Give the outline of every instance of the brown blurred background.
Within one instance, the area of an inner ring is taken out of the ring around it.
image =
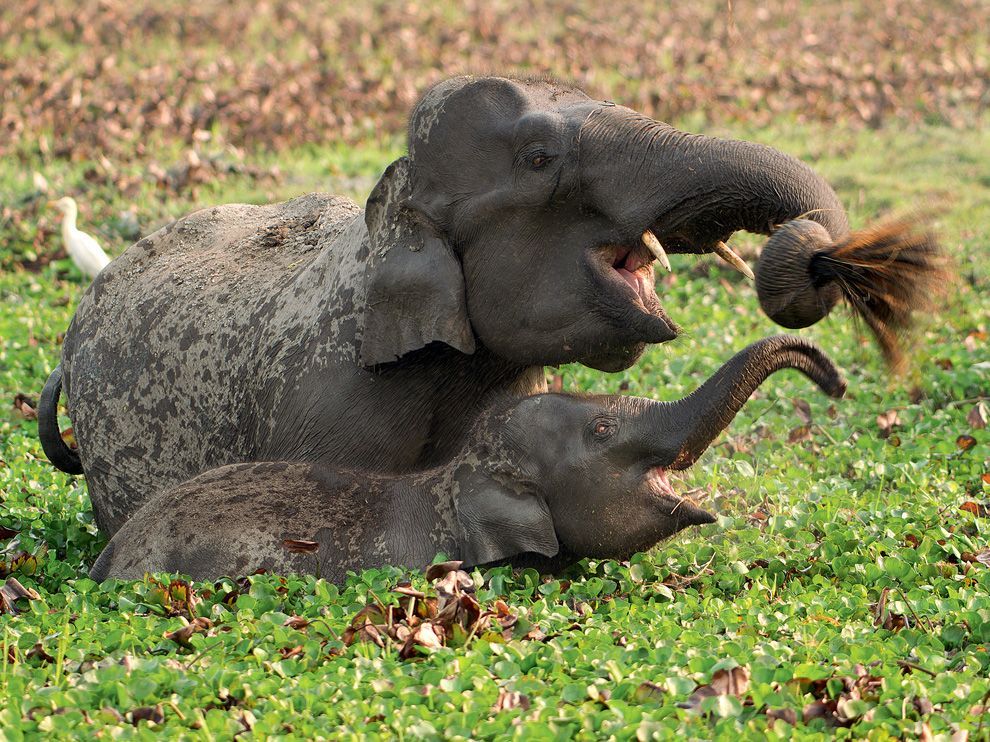
[[[44,0],[6,0],[0,14],[0,153],[79,159],[106,156],[118,161],[139,158],[153,143],[189,145],[206,130],[219,129],[230,143],[247,148],[281,149],[311,142],[383,140],[397,135],[419,92],[435,80],[460,72],[508,71],[549,74],[574,80],[594,96],[611,99],[665,120],[765,125],[786,117],[877,128],[895,120],[903,124],[934,123],[955,127],[977,126],[990,106],[990,4],[984,0],[873,0],[749,2],[714,0],[670,3],[596,0],[425,2],[312,3],[293,0],[254,2],[107,0],[61,3]]]

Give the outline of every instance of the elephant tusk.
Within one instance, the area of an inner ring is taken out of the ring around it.
[[[673,271],[668,257],[661,243],[651,230],[647,229],[642,233],[642,241],[651,253],[665,270],[669,272]]]
[[[752,270],[745,261],[722,241],[718,241],[713,250],[718,256],[744,275],[751,280],[755,280],[755,276]]]

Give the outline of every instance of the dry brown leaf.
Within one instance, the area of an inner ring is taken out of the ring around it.
[[[988,336],[987,332],[979,331],[975,331],[968,333],[964,340],[964,346],[969,352],[974,353],[979,349],[986,340]]]
[[[291,615],[284,621],[283,626],[297,630],[301,630],[306,628],[310,624],[309,620],[301,616],[295,615]]]
[[[297,645],[292,647],[283,647],[278,650],[283,660],[284,659],[291,659],[300,655],[303,653],[303,649],[301,645]]]
[[[37,642],[34,646],[25,653],[25,657],[29,659],[38,659],[44,663],[53,663],[57,660],[47,652],[41,642]]]
[[[530,708],[530,702],[527,696],[519,692],[500,689],[498,697],[492,709],[494,712],[498,712],[520,708],[525,711]]]
[[[990,414],[988,414],[987,407],[985,403],[981,401],[973,406],[967,415],[967,421],[973,429],[986,429]]]
[[[768,720],[768,724],[772,729],[776,721],[782,721],[790,725],[796,725],[797,719],[797,714],[795,710],[786,708],[780,709],[767,709],[765,713]]]
[[[895,427],[901,425],[897,410],[890,410],[877,415],[877,424],[879,428],[879,436],[884,439],[888,438]]]
[[[718,695],[732,695],[738,698],[744,697],[749,689],[750,681],[750,677],[748,669],[740,666],[730,669],[717,671],[713,676],[711,683],[712,687]]]
[[[159,724],[163,723],[165,719],[162,705],[159,704],[153,707],[140,707],[129,712],[131,723],[136,726],[143,721],[147,721],[155,724]]]
[[[29,420],[33,420],[37,419],[37,402],[22,393],[19,393],[14,396],[13,405],[14,410],[19,413],[22,418]]]
[[[748,693],[750,682],[750,676],[747,668],[739,666],[729,669],[723,669],[716,671],[712,677],[711,683],[697,687],[683,706],[696,710],[700,709],[703,701],[707,698],[729,695],[742,699]]]
[[[169,632],[165,632],[164,638],[171,640],[182,646],[187,648],[191,646],[190,639],[194,634],[207,632],[213,626],[213,622],[209,619],[204,617],[195,617],[190,621],[177,629]]]
[[[965,451],[972,449],[977,443],[976,439],[972,436],[965,434],[957,436],[956,444],[959,449]]]
[[[442,577],[452,571],[459,570],[463,563],[462,561],[454,560],[430,565],[426,570],[425,577],[428,582],[432,582]]]
[[[304,554],[314,554],[318,552],[319,548],[318,542],[309,540],[297,539],[284,539],[282,543],[283,548],[291,553]]]
[[[22,599],[31,600],[39,599],[40,595],[34,590],[29,588],[25,588],[18,580],[13,577],[8,577],[4,585],[0,586],[0,616],[6,613],[15,615],[19,613],[17,606],[17,601]]]
[[[960,506],[960,510],[968,512],[977,517],[986,517],[990,516],[990,503],[979,503],[972,501],[967,501]]]

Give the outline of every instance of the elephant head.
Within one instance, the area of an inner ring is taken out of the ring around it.
[[[409,121],[408,154],[390,166],[370,196],[365,217],[372,247],[366,267],[367,296],[360,359],[366,365],[389,362],[432,342],[440,342],[472,354],[478,342],[502,358],[523,365],[576,362],[611,372],[633,364],[648,343],[666,342],[678,334],[678,325],[665,311],[654,287],[654,261],[666,262],[666,253],[725,253],[724,242],[736,229],[766,234],[801,215],[821,225],[825,238],[835,240],[849,231],[846,216],[830,186],[800,161],[765,146],[688,134],[624,107],[593,100],[578,89],[547,81],[518,81],[495,77],[457,77],[434,86],[417,104]]]
[[[668,473],[690,467],[733,418],[755,389],[773,372],[790,367],[801,371],[832,397],[842,397],[846,387],[839,371],[819,347],[794,337],[776,336],[757,342],[737,354],[691,395],[672,403],[632,397],[541,394],[513,402],[475,428],[474,454],[457,469],[457,515],[467,534],[469,562],[487,563],[527,552],[553,557],[560,553],[573,557],[626,558],[691,525],[713,522],[714,518],[691,501],[676,494]]]

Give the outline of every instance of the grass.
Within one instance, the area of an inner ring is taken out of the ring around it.
[[[968,731],[972,739],[990,732],[979,711],[990,695],[990,532],[983,504],[990,489],[989,434],[966,419],[988,390],[990,184],[984,170],[988,134],[932,128],[854,131],[783,122],[771,130],[739,127],[718,132],[772,143],[809,161],[835,184],[857,227],[883,212],[938,204],[937,225],[960,273],[945,312],[928,322],[912,348],[913,373],[891,383],[873,346],[842,312],[801,333],[825,345],[849,376],[850,396],[833,404],[796,373],[779,374],[765,384],[718,443],[687,476],[685,485],[703,490],[720,519],[716,525],[692,530],[626,563],[588,560],[560,577],[503,569],[473,572],[482,604],[503,598],[520,621],[507,636],[492,633],[403,662],[392,649],[339,641],[352,616],[369,602],[398,600],[390,590],[404,573],[392,568],[364,571],[340,587],[309,577],[263,575],[191,587],[201,602],[181,616],[165,577],[95,585],[85,574],[104,543],[94,527],[83,480],[54,472],[39,449],[36,424],[8,407],[18,392],[35,397],[59,354],[59,342],[86,283],[59,251],[53,219],[32,199],[32,170],[44,173],[55,193],[74,193],[82,204],[80,223],[116,255],[133,239],[198,206],[236,200],[262,202],[319,189],[363,197],[398,146],[345,149],[312,146],[277,156],[216,152],[221,161],[255,168],[259,176],[215,173],[194,189],[168,190],[135,168],[23,155],[23,167],[0,172],[0,401],[0,525],[18,533],[0,543],[4,572],[15,555],[26,553],[12,575],[40,596],[17,604],[23,613],[0,617],[0,736],[12,739],[38,735],[148,737],[157,732],[205,739],[286,734],[301,738],[373,735],[418,739],[512,736],[524,739],[689,737],[840,736],[888,739]],[[660,288],[665,307],[689,331],[675,343],[653,349],[633,369],[609,376],[571,365],[559,370],[565,389],[642,394],[667,399],[686,394],[742,345],[778,331],[758,310],[753,287],[711,261],[674,256],[674,272]],[[694,691],[733,666],[748,671],[749,689],[698,701]],[[164,636],[199,614],[214,624],[182,645]],[[526,699],[520,706],[492,711],[501,693],[513,690]],[[884,439],[876,416],[896,410],[899,422]],[[794,401],[806,400],[812,421],[803,428]],[[181,151],[163,148],[156,155],[162,163],[178,163]],[[310,619],[302,630],[284,625],[290,615]],[[794,711],[795,725],[770,719]],[[120,214],[133,209],[137,227]],[[534,627],[550,638],[533,641]]]

